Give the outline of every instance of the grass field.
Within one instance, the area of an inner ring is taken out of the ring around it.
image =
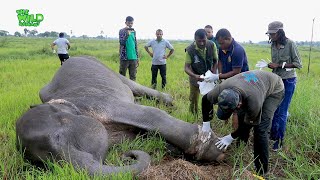
[[[23,160],[23,155],[16,150],[15,122],[23,113],[27,111],[30,105],[41,103],[39,96],[39,90],[50,81],[60,66],[59,58],[51,52],[50,44],[55,39],[29,38],[2,38],[0,40],[0,159],[0,178],[5,179],[58,179],[86,179],[91,178],[84,172],[76,172],[71,165],[66,163],[47,163],[47,169],[40,169]],[[320,67],[320,48],[313,48],[311,55],[310,73],[307,75],[309,52],[309,47],[299,47],[304,67],[298,71],[298,82],[289,112],[290,116],[287,126],[285,148],[278,153],[270,152],[270,179],[320,179],[320,114],[319,110],[320,98],[319,83]],[[170,108],[142,98],[141,104],[157,107],[166,111],[176,118],[193,123],[202,123],[201,117],[195,117],[188,112],[188,100],[189,90],[188,77],[184,71],[184,49],[189,42],[171,41],[176,51],[167,62],[167,77],[168,85],[164,91],[174,96],[174,107]],[[109,40],[79,39],[71,39],[70,56],[87,55],[94,56],[118,73],[118,42]],[[112,147],[105,162],[114,165],[121,165],[120,154],[130,149],[140,149],[152,154],[153,164],[159,164],[164,157],[168,154],[165,147],[165,141],[157,135],[151,135],[146,140],[139,137],[133,142],[125,142],[120,146]],[[233,167],[232,177],[223,177],[220,179],[235,179],[243,173],[240,169],[253,170],[253,159],[251,142],[247,147],[234,148],[232,145],[227,152],[228,156],[227,163]],[[141,40],[139,44],[139,51],[141,55],[141,59],[137,75],[137,82],[150,88],[151,78],[151,59],[143,49],[145,42]],[[247,53],[250,69],[254,69],[254,65],[258,60],[270,58],[270,46],[244,44]],[[226,125],[215,118],[212,122],[213,129],[220,137],[230,133],[232,129],[230,123]],[[112,176],[115,179],[134,179],[130,174],[120,174]],[[158,88],[162,79],[158,76]],[[106,177],[95,177],[92,179],[102,179]]]

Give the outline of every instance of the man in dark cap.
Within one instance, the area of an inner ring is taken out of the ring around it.
[[[283,29],[283,23],[279,21],[273,21],[268,26],[268,31],[265,33],[269,35],[269,41],[271,44],[271,54],[272,62],[267,65],[272,71],[274,73],[278,75],[282,78],[285,88],[285,92],[284,99],[275,113],[273,118],[270,139],[275,140],[272,148],[275,152],[283,146],[283,144],[287,120],[288,116],[288,110],[290,106],[291,100],[293,96],[296,85],[297,79],[297,75],[295,69],[298,68],[298,69],[302,68],[302,64],[298,49],[295,42],[286,37],[285,33]]]
[[[227,120],[233,113],[233,120],[236,125],[236,130],[228,135],[221,138],[219,140],[216,144],[218,148],[226,150],[233,140],[237,138],[242,141],[247,142],[249,137],[250,129],[254,127],[254,161],[257,172],[262,175],[268,172],[268,161],[269,157],[268,146],[268,133],[272,118],[275,111],[282,100],[284,92],[284,86],[280,77],[270,72],[258,70],[254,70],[241,73],[227,79],[212,90],[202,98],[202,109],[203,121],[206,122],[210,121],[209,113],[213,104],[218,104],[217,117],[222,120]]]

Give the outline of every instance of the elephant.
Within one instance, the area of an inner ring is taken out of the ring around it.
[[[78,170],[86,170],[90,175],[101,174],[106,175],[119,172],[131,172],[136,175],[148,167],[151,161],[150,155],[145,152],[138,150],[129,151],[124,155],[136,159],[135,163],[124,166],[109,166],[103,163],[109,148],[127,138],[135,138],[139,132],[157,132],[170,144],[178,148],[198,161],[222,161],[226,155],[214,145],[219,140],[214,132],[203,132],[198,124],[189,123],[171,116],[166,112],[154,107],[140,105],[135,102],[135,96],[142,96],[160,101],[168,105],[172,105],[173,99],[171,95],[143,86],[113,71],[94,57],[86,56],[69,58],[58,70],[51,81],[40,90],[39,94],[42,104],[36,105],[27,110],[16,122],[17,148],[24,151],[24,157],[32,162],[43,162],[43,160],[64,160],[71,163]]]

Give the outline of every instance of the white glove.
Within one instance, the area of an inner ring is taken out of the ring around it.
[[[210,122],[203,122],[202,131],[206,132],[210,132],[211,131]]]
[[[268,63],[263,59],[260,60],[260,62],[259,60],[255,66],[259,68],[264,68],[268,66]]]
[[[214,81],[219,80],[219,75],[218,74],[214,74],[210,71],[207,71],[205,74],[204,81],[207,82],[216,82]]]
[[[54,55],[56,52],[55,48],[53,51]]]
[[[230,133],[229,135],[225,136],[222,138],[217,138],[220,140],[216,143],[214,144],[216,145],[218,149],[222,150],[222,149],[226,150],[229,145],[231,144],[234,139],[232,137]]]

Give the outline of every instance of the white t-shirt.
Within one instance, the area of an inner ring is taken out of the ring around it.
[[[53,42],[56,46],[57,44],[57,54],[68,54],[67,48],[68,48],[67,44],[70,42],[65,38],[59,38],[57,39]]]

